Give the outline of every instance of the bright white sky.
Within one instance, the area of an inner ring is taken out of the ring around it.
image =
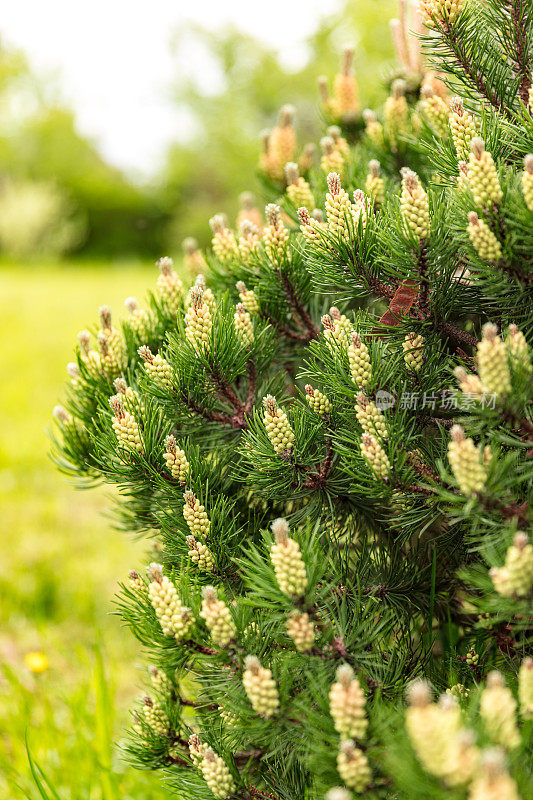
[[[110,161],[138,176],[150,174],[160,163],[166,145],[187,131],[187,118],[171,103],[170,88],[177,75],[177,66],[172,56],[170,45],[173,33],[186,21],[195,21],[216,29],[226,23],[234,23],[244,30],[276,45],[287,62],[296,65],[305,58],[304,39],[314,31],[321,17],[338,9],[340,0],[141,0],[92,0],[86,3],[75,0],[14,0],[3,4],[0,19],[0,36],[25,50],[34,69],[42,74],[56,73],[63,97],[76,109],[79,130],[93,138]],[[210,66],[193,49],[188,67],[209,73]]]

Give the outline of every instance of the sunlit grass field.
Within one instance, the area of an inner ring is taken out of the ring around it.
[[[46,431],[54,404],[60,401],[66,362],[71,359],[77,331],[96,321],[98,306],[106,301],[119,316],[125,315],[124,298],[133,294],[141,300],[155,280],[155,267],[134,262],[111,266],[92,264],[43,265],[36,267],[0,265],[0,358],[2,378],[0,396],[0,496],[3,543],[0,574],[0,798],[48,797],[63,800],[158,800],[171,797],[157,776],[135,771],[124,763],[116,746],[128,722],[128,707],[138,691],[142,675],[140,652],[132,637],[112,612],[116,585],[139,560],[146,546],[112,530],[104,512],[110,503],[104,490],[75,491],[50,460]],[[57,794],[48,786],[42,795],[32,778],[26,751],[26,735],[33,758],[42,768]],[[42,673],[31,672],[24,659],[31,652],[43,653],[49,665]]]

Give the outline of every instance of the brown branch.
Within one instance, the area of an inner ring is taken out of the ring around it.
[[[437,417],[427,416],[425,417],[421,417],[421,419],[424,423],[431,424],[438,427],[440,425],[447,428],[451,428],[454,424],[454,420],[452,419]]]
[[[310,339],[318,339],[319,331],[314,324],[309,314],[299,299],[297,291],[291,282],[286,272],[281,272],[280,275],[282,284],[286,297],[296,313],[299,316],[308,332]]]
[[[420,287],[418,299],[418,305],[421,310],[426,313],[428,312],[429,302],[429,282],[427,277],[428,265],[427,253],[425,244],[422,244],[419,254],[417,263],[420,280]]]
[[[239,795],[239,800],[282,800],[279,796],[267,791],[268,790],[260,789],[254,786],[249,786],[246,790],[245,795]]]
[[[366,268],[365,262],[361,262],[357,253],[352,253],[350,259],[351,264],[354,268],[354,272],[359,272],[368,292],[379,299],[392,299],[398,287],[398,284],[392,286],[380,280],[372,274],[370,270]],[[344,270],[349,274],[348,265]]]
[[[428,478],[436,483],[440,482],[438,476],[428,465],[424,463],[416,452],[411,451],[407,453],[407,460],[421,476]]]
[[[251,759],[259,759],[263,756],[263,751],[259,749],[252,749],[247,751],[239,751],[234,754],[234,758],[237,764],[242,765]]]
[[[352,261],[352,262],[360,271],[370,293],[374,294],[378,298],[392,300],[398,287],[398,284],[391,286],[380,280],[367,270],[363,264],[359,263],[358,259],[356,264]]]
[[[361,596],[367,596],[371,594],[380,599],[384,598],[389,592],[388,588],[384,584],[380,584],[364,588],[361,592]]]
[[[178,700],[180,706],[195,708],[209,709],[212,710],[218,709],[218,706],[216,704],[212,704],[197,702],[179,697]]]
[[[520,80],[519,89],[519,95],[525,106],[529,109],[529,90],[531,86],[531,80],[532,66],[528,51],[528,42],[523,27],[523,19],[525,11],[523,0],[510,0],[510,9],[515,47],[514,51],[516,55],[513,58],[515,66],[514,71]]]
[[[533,438],[533,423],[529,421],[526,417],[521,417],[520,415],[513,412],[502,407],[499,407],[499,412],[505,422],[506,422],[519,432],[523,434],[523,438],[528,437],[527,442],[529,444],[529,437]]]
[[[326,440],[327,444],[327,452],[326,457],[323,462],[322,467],[320,471],[320,477],[325,480],[330,471],[332,463],[334,453],[332,445],[332,440],[329,435]]]
[[[477,347],[478,341],[474,336],[461,329],[449,322],[439,317],[435,316],[434,319],[434,323],[437,329],[457,344],[464,344],[474,349]]]
[[[521,418],[519,425],[520,425],[520,430],[526,435],[533,437],[533,423],[532,423],[524,417],[525,418]]]
[[[523,502],[522,504],[508,504],[510,505],[501,504],[500,509],[504,517],[510,520],[516,518],[519,525],[522,526],[527,526],[529,522],[529,511],[527,502]]]
[[[225,425],[229,425],[237,429],[244,429],[249,427],[246,418],[246,408],[240,400],[230,385],[226,382],[221,374],[217,365],[209,362],[210,377],[218,390],[218,397],[230,403],[236,413],[232,416],[209,410],[204,408],[191,397],[185,397],[184,392],[181,393],[185,402],[189,408],[210,421],[216,421]]]
[[[453,23],[446,19],[443,22],[440,28],[442,34],[456,60],[479,93],[488,100],[493,107],[501,114],[509,119],[512,119],[512,115],[505,105],[503,99],[497,95],[495,91],[488,85],[483,75],[477,71],[471,63],[464,44],[458,37],[455,29]]]
[[[326,456],[316,472],[310,473],[308,479],[303,484],[303,488],[310,488],[319,489],[323,487],[330,472],[334,453],[331,436],[326,436]]]
[[[188,647],[192,650],[200,654],[214,656],[218,654],[218,651],[214,649],[200,644],[191,640],[184,641],[184,645]]]
[[[250,413],[252,409],[255,397],[256,381],[257,377],[255,364],[252,358],[249,358],[247,362],[248,386],[248,391],[245,406],[246,415]]]
[[[187,741],[176,734],[171,737],[173,748],[174,749],[177,745],[185,751],[183,755],[185,757],[181,757],[175,754],[171,755],[169,753],[168,758],[171,764],[182,766],[189,766],[189,762],[187,760],[187,756],[189,756],[189,747]]]
[[[517,268],[510,265],[505,264],[501,259],[496,266],[503,272],[509,275],[514,278],[520,283],[526,286],[533,284],[533,275],[525,275]]]
[[[500,512],[506,520],[516,519],[519,526],[527,526],[529,523],[529,513],[528,504],[524,502],[520,504],[516,503],[507,504],[497,499],[477,494],[478,498],[486,510],[492,510]]]
[[[237,414],[243,415],[245,410],[244,406],[231,387],[225,380],[221,374],[217,365],[210,365],[211,376],[221,396],[231,404]]]
[[[428,496],[434,495],[434,492],[432,490],[417,484],[409,484],[411,485],[399,487],[404,491],[408,492],[413,492],[421,494]]]
[[[287,337],[287,338],[302,342],[307,342],[309,341],[308,337],[304,334],[291,330],[277,320],[268,312],[261,308],[260,316],[268,321],[280,333]]]
[[[367,275],[364,277],[369,287],[376,296],[380,299],[392,299],[397,289],[397,286],[391,286],[371,276]]]
[[[212,421],[240,429],[247,426],[246,425],[243,420],[239,420],[234,417],[207,409],[200,405],[197,401],[181,392],[181,398],[185,405],[192,411],[198,415],[209,421]]]

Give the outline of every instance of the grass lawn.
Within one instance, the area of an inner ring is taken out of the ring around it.
[[[31,778],[25,747],[26,733],[32,753],[63,800],[158,800],[171,797],[157,776],[132,770],[123,762],[112,742],[120,736],[128,722],[128,709],[142,679],[140,652],[134,640],[112,613],[116,585],[139,560],[146,546],[112,530],[104,514],[109,503],[104,490],[74,491],[49,458],[46,432],[53,405],[60,400],[66,362],[71,360],[77,331],[96,322],[98,306],[105,302],[121,317],[125,312],[123,299],[133,294],[141,300],[157,275],[153,266],[134,263],[111,265],[73,264],[31,266],[0,265],[0,324],[2,379],[0,399],[0,495],[4,547],[0,564],[0,798],[41,797]],[[44,653],[50,666],[41,674],[33,674],[25,665],[24,655],[35,650]]]

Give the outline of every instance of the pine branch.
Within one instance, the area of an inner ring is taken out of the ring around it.
[[[380,280],[372,274],[370,267],[359,258],[359,253],[354,252],[350,254],[352,264],[356,270],[361,276],[367,287],[369,293],[373,294],[378,298],[391,300],[394,296],[398,288],[397,284],[395,285],[390,285]]]
[[[407,452],[407,461],[412,465],[421,476],[431,480],[435,483],[440,483],[438,476],[435,471],[430,468],[427,464],[423,463],[418,453],[412,452]]]
[[[256,760],[260,759],[264,755],[264,751],[257,748],[248,750],[238,751],[233,756],[237,764],[245,765],[248,761],[252,760]]]
[[[446,18],[442,23],[439,29],[451,52],[469,80],[483,98],[485,98],[493,107],[496,111],[511,121],[514,117],[507,107],[502,97],[493,88],[489,86],[485,78],[474,66],[471,62],[466,45],[458,34],[454,25]]]
[[[371,275],[367,274],[365,279],[373,294],[379,299],[392,299],[398,287],[394,285],[389,285],[372,277]]]
[[[459,328],[452,323],[443,319],[436,315],[434,315],[433,320],[437,330],[457,344],[464,344],[473,349],[477,348],[478,341],[476,337]]]
[[[430,489],[417,484],[412,484],[406,485],[396,484],[398,488],[400,488],[404,491],[417,493],[422,494],[428,496],[434,495],[434,492]]]
[[[332,436],[326,436],[326,456],[315,473],[310,473],[308,480],[303,483],[303,488],[319,489],[323,488],[325,484],[331,468],[334,454],[332,440]]]
[[[427,274],[429,266],[426,244],[422,243],[420,249],[417,261],[417,267],[420,280],[420,287],[417,299],[417,305],[423,313],[427,313],[429,305],[429,292],[430,286]]]
[[[319,330],[314,324],[307,310],[300,299],[297,291],[288,276],[285,270],[280,270],[280,275],[283,288],[289,303],[300,319],[308,334],[307,341],[318,338]]]
[[[255,364],[251,357],[247,360],[248,390],[244,408],[247,416],[252,410],[255,397],[257,374]]]
[[[214,710],[218,709],[218,705],[214,704],[208,704],[200,702],[197,702],[179,697],[177,699],[180,706],[193,708]]]
[[[422,424],[430,424],[436,426],[436,427],[441,426],[446,428],[450,428],[454,425],[454,420],[446,418],[429,416],[418,416]]]
[[[514,56],[513,56],[515,72],[519,79],[519,95],[525,106],[529,109],[529,90],[531,87],[531,80],[533,65],[530,54],[528,50],[528,41],[524,25],[526,13],[526,3],[522,0],[507,0],[510,10],[515,47],[513,50]]]
[[[232,424],[236,427],[245,429],[249,426],[246,420],[246,408],[237,396],[232,388],[224,378],[217,364],[210,364],[210,374],[219,392],[219,397],[225,399],[233,406],[235,413],[232,418]]]
[[[520,414],[516,414],[500,406],[499,412],[503,420],[519,432],[523,434],[523,438],[526,439],[527,443],[533,439],[533,423],[529,421],[526,417],[522,417]],[[527,439],[526,437],[531,437]]]
[[[495,498],[482,495],[480,500],[484,508],[488,510],[494,510],[500,513],[505,519],[510,521],[515,520],[520,527],[524,527],[529,525],[529,507],[527,502],[517,503],[505,503]]]
[[[278,320],[277,320],[268,312],[265,309],[261,308],[260,312],[260,316],[267,321],[280,333],[292,340],[306,343],[310,340],[305,334],[299,333],[288,328]]]
[[[524,272],[519,269],[515,266],[508,265],[503,259],[498,262],[497,267],[503,271],[506,274],[514,278],[518,281],[525,286],[529,286],[533,285],[533,275],[525,275]]]
[[[180,395],[183,402],[189,409],[199,416],[209,421],[218,422],[225,426],[231,426],[239,429],[243,427],[240,420],[225,414],[208,409],[201,405],[193,398],[186,394],[184,390],[181,390]]]
[[[280,796],[259,788],[253,786],[249,786],[246,790],[245,794],[239,796],[239,800],[283,800]]]
[[[196,652],[202,655],[215,656],[219,653],[217,650],[213,648],[205,646],[191,639],[185,641],[184,645],[194,652]]]

